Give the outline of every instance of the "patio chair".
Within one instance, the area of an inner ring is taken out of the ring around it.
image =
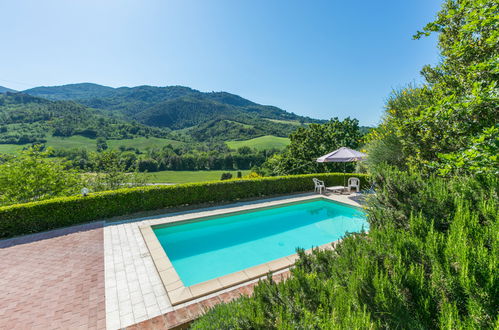
[[[319,192],[321,195],[324,188],[324,190],[326,189],[325,185],[323,181],[316,179],[318,178],[313,178],[314,186],[314,192]]]
[[[355,177],[350,177],[348,180],[347,188],[351,193],[353,187],[354,188],[356,189],[356,192],[359,192],[360,188],[360,179],[359,179]]]

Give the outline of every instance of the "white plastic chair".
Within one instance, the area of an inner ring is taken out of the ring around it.
[[[315,184],[314,191],[315,192],[319,192],[321,195],[324,188],[325,191],[325,185],[323,181],[316,179],[318,178],[313,178],[314,186]]]
[[[352,191],[352,188],[355,188],[357,193],[360,189],[360,179],[359,179],[355,177],[350,177],[348,180],[348,182],[347,187],[350,192]]]

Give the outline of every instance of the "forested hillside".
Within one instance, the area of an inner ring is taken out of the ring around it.
[[[231,117],[243,115],[247,117],[286,120],[294,120],[302,122],[321,122],[311,118],[299,116],[285,111],[276,107],[260,105],[233,94],[222,92],[214,92],[206,93],[182,86],[170,86],[164,87],[146,86],[113,88],[94,84],[83,83],[70,85],[47,87],[38,87],[24,91],[24,93],[54,100],[72,100],[90,107],[110,111],[116,115],[119,114],[135,116],[145,121],[151,118],[157,119],[158,114],[170,117],[174,114],[176,118],[193,117],[205,118],[207,114],[219,116]],[[189,120],[167,120],[157,122],[148,122],[157,126],[165,126],[175,128],[182,128],[193,125]]]
[[[17,92],[14,90],[6,87],[0,86],[0,93],[13,92]]]
[[[86,123],[87,119],[74,119],[83,112],[91,113],[92,119],[97,115],[105,121],[118,122],[130,122],[135,127],[142,125],[151,127],[151,131],[140,130],[135,134],[144,136],[151,135],[164,137],[165,132],[172,130],[176,131],[171,137],[184,141],[194,140],[199,142],[214,141],[243,140],[269,135],[280,137],[286,137],[299,127],[311,123],[318,123],[323,121],[296,115],[272,106],[260,105],[236,95],[224,92],[214,92],[206,93],[182,86],[155,87],[151,86],[125,87],[115,88],[89,83],[82,83],[60,86],[38,87],[27,90],[21,93],[52,101],[51,107],[56,103],[61,107],[79,107],[77,111],[71,111],[71,123],[66,131],[61,133],[61,124],[57,133],[65,136],[78,135],[89,136],[103,136],[110,139],[130,137],[130,134],[112,134],[106,129],[94,132],[95,125]],[[10,127],[10,131],[15,135],[26,136],[22,139],[4,138],[5,143],[23,143],[43,140],[40,129],[31,127]],[[25,105],[26,109],[16,105],[16,110],[33,113],[32,105]],[[65,117],[69,111],[63,110],[58,117]],[[1,106],[0,111],[5,112],[10,111]],[[5,101],[10,104],[9,107],[12,111],[12,101]],[[50,132],[57,131],[51,125]],[[167,129],[158,130],[153,127]]]
[[[0,143],[20,144],[45,142],[47,137],[52,136],[66,137],[79,135],[94,139],[100,137],[108,139],[127,139],[142,136],[167,137],[170,130],[151,127],[133,122],[129,122],[116,118],[110,117],[101,112],[71,101],[53,101],[21,93],[7,93],[0,94]]]

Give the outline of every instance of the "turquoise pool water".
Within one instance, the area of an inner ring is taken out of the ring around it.
[[[240,213],[234,213],[213,218],[201,219],[197,221],[162,227],[153,227],[153,230],[185,286],[189,286],[293,254],[298,247],[307,249],[337,240],[344,236],[346,232],[358,232],[363,228],[368,231],[368,225],[364,213],[358,209],[323,199],[315,200]]]

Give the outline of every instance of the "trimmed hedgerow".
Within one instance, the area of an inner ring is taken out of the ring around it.
[[[75,196],[58,198],[36,202],[0,207],[0,238],[4,238],[62,227],[85,222],[144,211],[207,203],[235,201],[239,199],[311,191],[313,187],[312,177],[316,177],[325,181],[326,185],[343,185],[344,175],[348,177],[355,176],[361,180],[361,185],[365,188],[367,181],[367,176],[363,174],[326,173],[322,174],[299,175],[276,177],[271,177],[186,184],[167,186],[151,186],[135,188],[125,188],[117,190],[95,193],[85,196]]]

